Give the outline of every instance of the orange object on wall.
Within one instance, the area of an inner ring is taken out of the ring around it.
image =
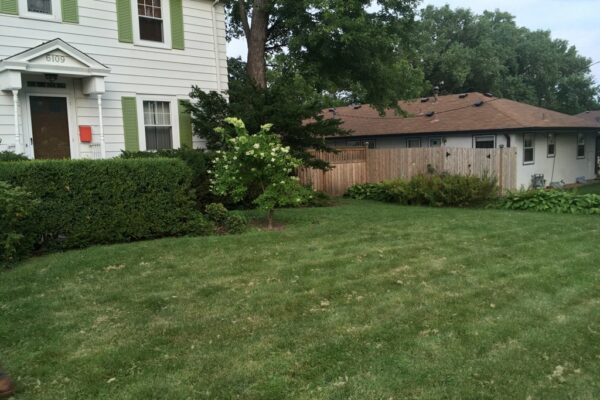
[[[90,143],[92,140],[92,130],[91,126],[79,126],[80,140],[81,142],[86,143]]]

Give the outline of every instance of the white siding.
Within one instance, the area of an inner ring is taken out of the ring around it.
[[[79,0],[80,24],[60,23],[0,14],[0,59],[6,58],[52,39],[59,38],[110,68],[112,73],[106,78],[106,92],[103,96],[103,118],[108,156],[117,156],[124,147],[124,141],[120,100],[122,96],[151,95],[172,96],[186,99],[193,84],[205,90],[218,90],[217,80],[220,79],[222,91],[227,89],[227,73],[225,27],[223,6],[216,6],[220,67],[218,72],[213,41],[212,0],[183,0],[185,51],[142,46],[119,42],[117,36],[116,5],[114,0]],[[76,125],[92,125],[95,136],[98,132],[98,113],[96,97],[82,95],[80,79],[72,79],[73,89],[68,93],[72,94]],[[0,152],[14,144],[12,93],[0,92]],[[89,155],[91,146],[77,142],[72,145],[78,146],[80,155],[84,157]],[[24,78],[24,90],[20,97],[21,102],[25,101],[26,83]],[[202,141],[195,137],[194,144],[200,146]]]
[[[589,179],[595,178],[595,166],[596,136],[593,132],[585,134],[585,158],[577,158],[577,132],[556,133],[556,154],[554,158],[547,158],[547,133],[533,133],[535,146],[534,153],[534,164],[523,165],[523,134],[514,134],[514,140],[518,151],[517,160],[518,165],[517,172],[517,187],[528,188],[531,184],[533,174],[543,174],[547,185],[553,182],[575,183],[578,177]]]

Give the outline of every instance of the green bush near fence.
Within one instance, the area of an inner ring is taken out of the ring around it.
[[[495,206],[501,209],[531,211],[557,213],[584,214],[600,214],[600,195],[594,194],[578,194],[574,192],[559,190],[530,190],[526,191],[512,192],[499,199]]]
[[[213,225],[196,210],[194,192],[192,188],[192,171],[182,160],[157,158],[153,159],[76,160],[9,162],[0,163],[0,180],[29,192],[39,203],[32,212],[29,226],[19,226],[19,233],[26,236],[27,249],[19,249],[20,253],[85,247],[91,245],[184,235],[213,233]]]
[[[429,174],[425,175],[418,175],[407,181],[399,180],[385,182],[374,184],[363,184],[351,186],[346,195],[356,199],[365,199],[397,203],[407,205],[417,205],[439,207],[473,207],[485,205],[497,198],[498,188],[496,179],[491,177],[482,177],[442,174]]]

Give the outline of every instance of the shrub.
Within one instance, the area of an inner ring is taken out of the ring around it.
[[[0,153],[0,162],[5,161],[28,161],[29,159],[25,156],[21,154],[17,154],[13,152],[7,151],[3,151],[1,152]]]
[[[497,195],[497,187],[495,178],[440,174],[432,175],[418,175],[407,181],[398,180],[374,184],[355,185],[349,189],[347,195],[353,198],[391,202],[408,205],[421,205],[437,207],[471,207],[483,205],[495,199]]]
[[[191,188],[192,172],[182,161],[166,159],[117,159],[113,160],[73,160],[0,163],[0,179],[22,187],[41,201],[31,216],[35,223],[31,233],[40,251],[83,247],[91,245],[200,233],[206,233],[207,227],[194,207],[194,200]]]
[[[268,227],[272,229],[273,211],[278,207],[298,206],[304,204],[312,192],[301,185],[296,177],[292,177],[291,173],[300,165],[300,161],[289,154],[290,148],[282,146],[280,138],[270,132],[271,124],[263,125],[257,134],[249,134],[241,120],[234,118],[228,118],[224,120],[236,129],[237,136],[226,141],[227,145],[223,151],[217,151],[213,163],[211,186],[213,193],[223,196],[229,196],[236,201],[240,201],[247,197],[252,189],[258,191],[253,203],[267,213]],[[225,131],[221,129],[219,132],[226,137]]]
[[[153,158],[173,158],[183,160],[191,169],[193,174],[192,181],[192,186],[195,192],[197,206],[199,210],[203,210],[205,205],[222,199],[216,198],[210,191],[210,178],[208,172],[212,157],[211,153],[201,150],[197,150],[184,147],[179,149],[173,149],[154,151],[142,151],[134,152],[122,151],[121,158],[128,159]]]
[[[513,210],[527,210],[543,212],[581,214],[600,214],[600,195],[594,194],[589,194],[579,195],[573,192],[558,190],[541,190],[533,190],[514,192],[509,193],[500,199],[496,205],[499,208]]]
[[[13,262],[31,251],[33,244],[31,235],[26,234],[30,231],[32,224],[31,217],[38,203],[31,194],[21,188],[12,186],[0,180],[0,266],[5,266]]]
[[[207,206],[205,210],[207,219],[216,225],[216,231],[219,233],[224,233],[235,234],[244,232],[247,228],[248,221],[243,215],[229,211],[222,203],[212,203]]]
[[[314,191],[309,197],[305,205],[307,207],[330,207],[335,205],[338,202],[326,193],[321,191]],[[307,187],[307,190],[312,190],[311,188]]]

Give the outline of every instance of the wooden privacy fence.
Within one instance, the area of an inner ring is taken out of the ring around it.
[[[432,169],[438,172],[446,172],[451,174],[470,175],[481,177],[485,175],[497,177],[500,186],[502,190],[516,189],[516,163],[517,159],[516,148],[488,149],[456,148],[405,148],[373,149],[361,148],[343,148],[337,153],[315,152],[316,157],[329,162],[333,166],[331,170],[327,171],[305,168],[299,169],[299,178],[303,184],[310,184],[316,190],[322,191],[332,195],[343,195],[351,185],[362,183],[375,183],[387,180],[400,179],[408,180],[414,176],[426,173]]]

